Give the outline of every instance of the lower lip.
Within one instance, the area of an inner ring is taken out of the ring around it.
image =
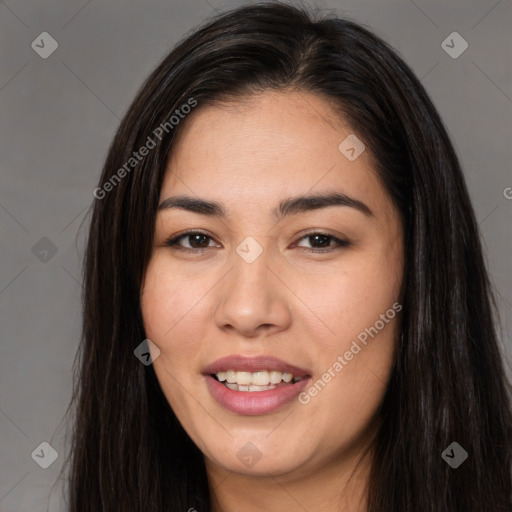
[[[271,390],[248,392],[243,392],[231,390],[211,376],[206,374],[206,382],[210,392],[220,405],[233,412],[245,415],[260,415],[273,412],[287,404],[297,397],[307,384],[310,378],[305,378],[295,383],[277,387]]]

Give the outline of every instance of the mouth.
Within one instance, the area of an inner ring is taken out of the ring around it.
[[[203,373],[208,388],[213,398],[223,407],[232,412],[243,415],[258,415],[271,413],[289,404],[304,388],[312,377],[308,371],[286,362],[272,357],[264,357],[248,358],[241,356],[232,356],[219,360],[207,367]]]

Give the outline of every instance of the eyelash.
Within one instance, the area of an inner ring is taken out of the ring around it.
[[[329,253],[346,247],[350,245],[350,241],[342,240],[327,233],[319,231],[315,231],[305,235],[299,239],[299,242],[305,238],[308,238],[317,235],[323,236],[335,242],[337,246],[319,249],[312,249],[304,248],[310,252],[317,253]],[[177,245],[180,239],[196,235],[201,235],[213,240],[208,234],[200,231],[190,231],[164,241],[165,245],[175,249],[195,253],[203,252],[211,249],[211,247],[201,248],[188,248]]]

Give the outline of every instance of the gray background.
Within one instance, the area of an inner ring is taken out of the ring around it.
[[[0,512],[31,512],[63,510],[57,478],[64,455],[65,422],[61,422],[70,398],[73,360],[79,341],[81,261],[89,218],[87,214],[107,149],[122,116],[143,80],[182,36],[216,10],[247,3],[216,0],[133,1],[65,0],[32,1],[10,0],[0,1],[0,263]],[[511,288],[512,202],[503,192],[512,185],[512,122],[512,6],[509,0],[452,1],[400,0],[316,1],[316,5],[363,22],[394,46],[421,79],[444,119],[462,163],[479,223],[492,280],[497,290],[503,325],[502,340],[508,367],[512,358],[511,327]],[[43,440],[49,442],[60,455],[48,469],[41,469],[30,456]],[[460,33],[470,46],[461,56],[453,60],[440,45],[453,30]],[[45,30],[58,42],[58,48],[47,60],[40,57],[30,45]],[[32,248],[46,236],[58,251],[44,256]]]

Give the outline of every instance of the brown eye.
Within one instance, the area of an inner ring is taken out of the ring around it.
[[[307,239],[312,246],[312,252],[329,252],[338,248],[345,247],[349,245],[348,241],[339,239],[333,236],[326,233],[319,232],[316,232],[306,235],[299,240],[303,240]],[[334,246],[330,244],[333,240]],[[300,247],[304,247],[302,246],[298,245]]]
[[[171,247],[178,246],[184,250],[199,251],[209,248],[209,241],[213,240],[212,238],[204,233],[200,232],[187,232],[166,242],[166,245]],[[181,240],[188,240],[189,246],[184,246],[180,244]]]
[[[216,246],[209,244],[214,239],[205,233],[197,231],[190,231],[170,239],[165,242],[166,245],[175,249],[193,252],[200,252]],[[299,241],[308,240],[311,246],[310,252],[322,253],[331,252],[337,249],[348,246],[350,244],[347,240],[342,240],[326,233],[318,232],[313,232],[302,237]],[[186,240],[188,245],[181,244],[182,240]],[[308,248],[297,244],[297,247],[301,247],[308,250]]]

